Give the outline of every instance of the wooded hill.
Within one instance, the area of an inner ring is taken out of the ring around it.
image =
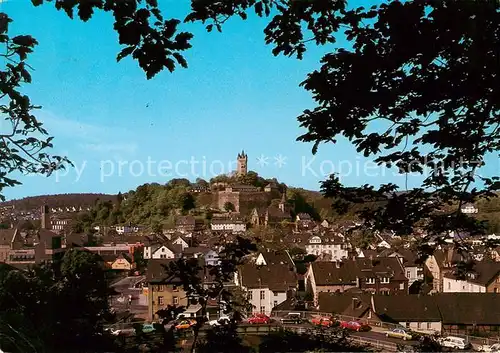
[[[0,203],[0,207],[15,205],[16,210],[27,211],[41,207],[43,205],[48,205],[55,208],[62,207],[92,207],[98,200],[116,202],[116,195],[87,193],[73,193],[70,194],[43,195],[23,198],[21,199],[16,199]]]

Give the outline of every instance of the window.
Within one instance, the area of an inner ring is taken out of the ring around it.
[[[173,299],[173,303],[174,305],[178,305],[179,303],[178,297],[176,296],[174,296]]]
[[[384,277],[382,278],[381,279],[381,283],[385,284],[390,283],[390,278]]]
[[[249,291],[248,294],[248,300],[252,300],[252,291]]]
[[[162,296],[158,296],[158,305],[164,305],[164,297]]]
[[[265,313],[265,307],[263,306],[260,307],[260,312],[263,313]]]
[[[260,292],[260,299],[263,300],[265,299],[265,292],[266,291],[262,290]]]
[[[429,322],[426,323],[426,327],[429,331],[431,328],[431,323]]]
[[[279,293],[277,292],[273,292],[274,296],[278,296]]]
[[[164,286],[163,285],[159,285],[158,287],[158,291],[161,291],[159,292],[164,291]]]
[[[366,283],[369,284],[375,284],[375,278],[367,278]]]
[[[386,296],[390,295],[390,291],[388,290],[382,290],[379,292],[383,295],[388,295]]]
[[[276,307],[278,305],[278,301],[275,300],[273,303],[273,307]]]
[[[421,324],[419,321],[417,324],[417,329],[421,329]]]
[[[411,276],[411,272],[412,271],[408,270],[406,272],[406,277],[409,279]]]
[[[448,290],[451,290],[451,282],[448,282]]]

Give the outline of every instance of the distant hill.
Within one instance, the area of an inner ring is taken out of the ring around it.
[[[97,200],[116,202],[116,196],[117,195],[84,193],[75,193],[73,194],[41,195],[41,196],[28,197],[16,200],[12,200],[0,203],[0,207],[15,205],[16,210],[30,210],[38,208],[45,204],[51,207],[93,206]]]

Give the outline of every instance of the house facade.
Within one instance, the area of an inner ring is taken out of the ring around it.
[[[394,297],[379,295],[373,295],[371,298],[371,308],[373,315],[377,317],[382,321],[398,324],[413,331],[428,334],[442,333],[442,317],[435,299],[431,296],[409,295],[401,295]]]
[[[415,253],[406,249],[402,250],[398,250],[393,252],[388,255],[390,257],[398,257],[402,263],[404,267],[405,273],[406,278],[408,278],[408,286],[411,286],[414,282],[419,281],[424,281],[424,271],[423,264],[419,263],[417,257]]]
[[[203,230],[204,226],[204,224],[203,220],[197,219],[195,217],[191,216],[181,216],[183,217],[179,217],[176,221],[176,229],[181,232],[188,232],[199,231]]]
[[[211,230],[214,231],[230,232],[237,233],[242,233],[246,231],[247,227],[245,222],[241,221],[225,219],[213,219],[211,222]]]
[[[129,271],[134,269],[135,268],[135,264],[132,259],[132,258],[127,255],[129,254],[121,254],[117,256],[113,255],[109,255],[103,256],[102,257],[105,263],[106,268],[119,271]]]
[[[182,237],[178,237],[172,241],[171,244],[174,245],[180,246],[180,247],[182,251],[187,248],[189,247],[189,245],[187,241]]]
[[[425,268],[432,277],[432,283],[433,287],[432,292],[443,292],[443,284],[444,274],[448,272],[452,269],[453,263],[462,260],[462,258],[453,248],[449,247],[450,248],[436,249],[433,254],[428,257],[425,262]]]
[[[288,265],[274,265],[258,266],[254,264],[246,264],[239,267],[238,272],[238,277],[237,282],[240,286],[247,294],[247,298],[252,307],[252,314],[261,313],[269,315],[274,307],[280,304],[289,298],[294,297],[297,287],[297,277],[295,272],[291,271]]]
[[[168,305],[176,307],[185,306],[188,304],[186,294],[182,287],[180,279],[168,274],[164,266],[166,266],[173,260],[149,260],[146,274],[147,288],[146,292],[148,300],[148,319],[150,322],[159,318],[157,314],[159,310],[167,308]]]
[[[494,262],[478,262],[474,264],[473,272],[466,273],[465,278],[457,278],[454,274],[450,272],[443,275],[443,293],[500,293],[500,263]]]
[[[143,254],[144,259],[173,259],[176,257],[174,251],[167,246],[168,245],[160,244],[155,244],[157,245],[145,246],[144,245]]]
[[[329,237],[321,237],[318,235],[314,235],[309,238],[308,242],[305,247],[307,254],[313,254],[311,255],[321,256],[329,261],[336,261],[341,260],[348,257],[348,250],[347,245],[342,238],[337,236]]]
[[[461,212],[465,214],[474,214],[478,213],[478,209],[475,205],[471,203],[467,203],[461,207]]]
[[[368,293],[389,295],[404,294],[408,294],[408,280],[405,276],[403,267],[401,263],[397,258],[382,257],[371,259],[360,258],[354,259],[347,259],[341,262],[314,262],[309,266],[305,276],[305,283],[306,291],[310,292],[313,296],[315,306],[318,302],[318,294],[322,292],[337,292],[341,293],[357,287],[360,291]]]

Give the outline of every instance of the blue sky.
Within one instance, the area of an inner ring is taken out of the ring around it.
[[[12,33],[32,35],[40,42],[29,62],[34,68],[33,83],[25,88],[34,103],[44,107],[36,114],[54,137],[55,153],[67,155],[76,167],[52,177],[22,176],[23,185],[5,190],[6,198],[18,198],[31,195],[82,192],[114,193],[127,191],[147,182],[165,182],[174,177],[187,177],[194,180],[198,175],[208,180],[219,171],[228,172],[239,151],[245,149],[249,156],[249,168],[266,177],[276,177],[287,184],[317,190],[318,183],[334,170],[346,174],[344,181],[352,185],[364,183],[402,182],[402,177],[393,177],[391,172],[356,172],[356,165],[362,165],[364,161],[347,142],[343,141],[336,145],[323,145],[313,160],[311,145],[294,141],[302,132],[295,118],[305,109],[313,107],[312,98],[298,84],[316,67],[325,48],[310,48],[303,60],[272,56],[270,47],[265,45],[263,31],[266,21],[252,16],[247,22],[236,19],[228,22],[221,33],[207,33],[201,25],[183,25],[183,29],[194,32],[193,48],[186,52],[189,68],[176,70],[173,74],[165,71],[148,81],[135,62],[128,58],[117,64],[115,58],[120,49],[111,16],[100,12],[87,23],[70,19],[51,4],[34,8],[29,0],[10,0],[1,4],[1,9],[14,19],[11,29]],[[189,10],[189,1],[161,0],[166,16],[183,18]],[[259,156],[266,157],[267,165],[257,164]]]

